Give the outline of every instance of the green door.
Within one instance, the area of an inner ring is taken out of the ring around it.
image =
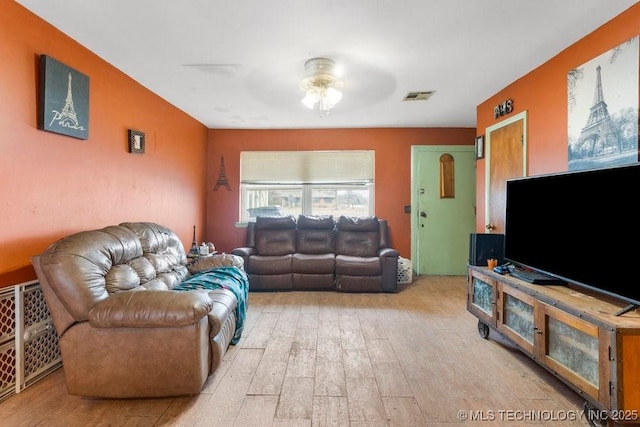
[[[412,151],[412,166],[413,170],[412,191],[412,259],[417,275],[465,275],[467,267],[470,235],[475,229],[475,154],[473,146],[413,146]]]

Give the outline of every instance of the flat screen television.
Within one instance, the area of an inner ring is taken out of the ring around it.
[[[625,166],[543,175],[512,179],[506,182],[506,207],[504,249],[504,259],[517,266],[543,273],[570,283],[616,297],[628,303],[627,309],[640,305],[640,272],[640,208],[637,200],[640,193],[640,162]]]

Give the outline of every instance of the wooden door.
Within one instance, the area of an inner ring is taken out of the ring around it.
[[[524,112],[486,129],[486,178],[486,192],[485,199],[486,203],[485,226],[487,232],[504,233],[505,212],[506,204],[506,180],[517,177],[526,176],[526,112]]]

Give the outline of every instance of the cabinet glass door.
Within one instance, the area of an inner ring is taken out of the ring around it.
[[[477,317],[483,325],[496,327],[496,293],[497,282],[482,272],[474,271],[470,271],[467,293],[467,309]]]
[[[493,317],[494,287],[490,284],[476,277],[473,277],[472,298],[472,304],[487,314]]]
[[[500,306],[502,313],[500,317],[502,320],[501,329],[503,333],[514,341],[522,348],[530,353],[534,352],[535,333],[536,329],[534,323],[534,301],[532,297],[509,287],[503,286]]]
[[[548,356],[557,361],[585,379],[595,386],[598,387],[598,339],[586,333],[552,317],[549,317],[547,325],[548,347]]]
[[[545,305],[544,327],[546,338],[546,364],[550,367],[569,379],[583,390],[597,399],[600,385],[599,356],[600,346],[597,326],[579,319],[569,314]]]

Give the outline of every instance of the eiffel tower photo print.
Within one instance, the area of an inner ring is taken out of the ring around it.
[[[609,167],[638,162],[638,77],[640,70],[639,36],[634,37],[580,66],[569,71],[567,80],[568,88],[568,170],[578,170]]]
[[[40,55],[40,84],[38,122],[38,128],[44,130],[69,136],[80,139],[88,140],[89,122],[89,77],[47,55]]]

